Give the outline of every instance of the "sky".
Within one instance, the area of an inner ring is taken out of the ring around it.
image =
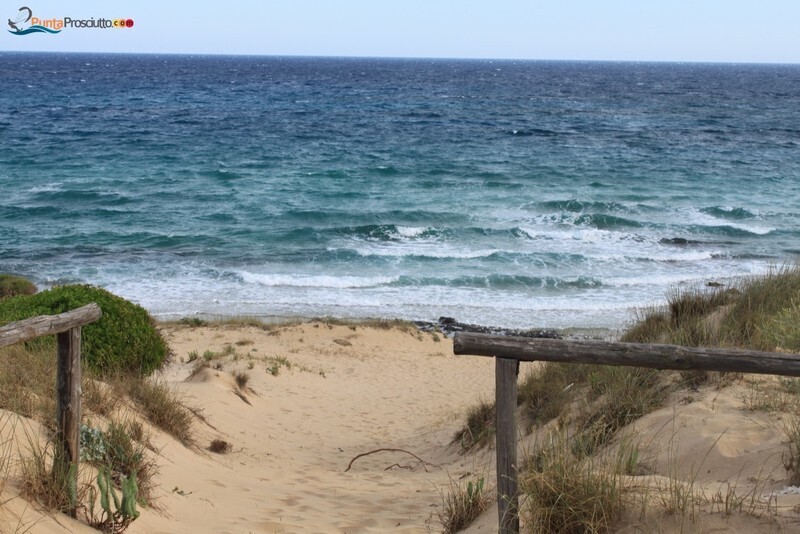
[[[191,2],[184,0],[150,0],[128,1],[0,0],[0,51],[28,51],[339,56],[479,58],[562,60],[800,63],[800,0],[353,0],[240,0],[229,2]],[[66,28],[56,35],[41,33],[13,35],[5,20],[17,18],[21,6],[28,6],[38,19],[132,18],[133,28],[113,29]]]

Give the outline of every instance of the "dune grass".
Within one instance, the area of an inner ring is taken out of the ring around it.
[[[610,462],[602,459],[622,429],[659,406],[676,387],[696,388],[715,379],[718,388],[742,377],[695,371],[674,372],[632,368],[543,363],[520,381],[518,398],[519,410],[529,430],[556,422],[551,428],[557,429],[548,446],[537,448],[520,471],[521,486],[525,494],[523,512],[529,532],[600,532],[608,530],[632,502],[623,497],[627,490],[615,473],[632,474],[638,451],[629,451]],[[665,306],[641,311],[637,321],[620,338],[624,342],[736,348],[769,351],[800,352],[800,266],[778,267],[762,276],[742,279],[724,287],[712,286],[675,289],[668,294]],[[692,520],[700,505],[709,503],[726,514],[762,510],[754,489],[751,496],[737,496],[735,484],[708,498],[698,493],[692,481],[679,481],[676,471],[669,485],[640,496],[642,510],[653,505]],[[753,384],[743,401],[744,410],[795,411],[800,401],[800,381],[784,378],[773,384]],[[800,485],[800,419],[793,418],[786,428],[788,444],[782,458],[790,485]],[[457,436],[493,436],[494,404],[483,402],[469,410],[467,423]]]
[[[526,505],[522,512],[528,532],[577,533],[608,531],[612,525],[622,514],[625,507],[625,491],[624,466],[630,459],[621,452],[611,457],[578,455],[574,454],[574,438],[563,431],[557,431],[549,434],[545,443],[537,448],[526,463],[527,468],[520,478],[520,487],[526,498]]]
[[[441,494],[442,506],[437,512],[437,517],[443,529],[443,534],[455,534],[468,526],[490,506],[491,500],[485,485],[485,477],[480,477],[467,480],[455,480],[451,478],[449,488]]]
[[[452,443],[459,443],[463,452],[467,451],[475,447],[481,448],[489,444],[494,436],[495,428],[495,404],[482,399],[476,404],[472,406],[468,409],[465,425],[453,435]]]
[[[732,347],[768,351],[780,350],[800,352],[800,269],[799,265],[774,268],[762,276],[749,277],[733,282],[727,287],[697,287],[671,291],[666,308],[645,310],[634,325],[620,339],[629,342],[656,342],[692,346]]]

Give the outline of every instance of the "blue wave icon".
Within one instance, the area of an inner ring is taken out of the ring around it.
[[[9,30],[9,33],[16,35],[25,35],[33,33],[43,33],[56,34],[61,32],[61,30],[55,30],[39,25],[34,25],[24,30],[13,31]]]

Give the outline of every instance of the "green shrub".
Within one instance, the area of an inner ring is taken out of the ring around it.
[[[111,374],[119,372],[149,374],[160,367],[168,353],[166,343],[156,329],[153,320],[143,308],[103,289],[87,285],[64,285],[32,295],[17,296],[0,301],[0,325],[40,315],[49,315],[61,313],[95,302],[103,311],[102,319],[82,327],[82,351],[84,360],[91,369],[102,374]],[[53,343],[52,339],[38,338],[29,342],[34,346]]]
[[[18,276],[7,274],[0,274],[0,299],[2,299],[19,295],[31,295],[36,293],[37,287],[30,281],[24,278]]]

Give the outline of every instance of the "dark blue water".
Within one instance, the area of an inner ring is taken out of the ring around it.
[[[634,307],[659,302],[671,287],[764,272],[771,265],[793,260],[800,250],[800,66],[106,55],[0,53],[0,271],[29,275],[42,286],[75,281],[98,284],[144,305],[159,317],[194,314],[388,316],[427,320],[450,314],[462,320],[508,326],[621,326]]]

